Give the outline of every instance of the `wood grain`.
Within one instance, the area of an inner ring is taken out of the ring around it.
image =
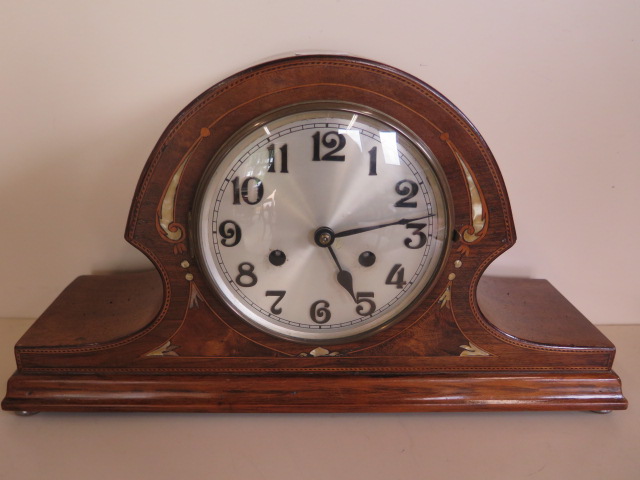
[[[496,161],[478,131],[452,103],[424,82],[389,66],[351,57],[305,56],[279,60],[243,71],[207,90],[178,114],[162,135],[143,169],[132,203],[125,238],[151,259],[157,272],[80,277],[63,292],[16,345],[17,373],[10,379],[3,408],[12,410],[275,411],[382,411],[570,409],[602,410],[627,408],[618,377],[611,371],[616,348],[548,282],[525,279],[485,279],[477,286],[486,267],[515,242],[515,231],[506,189]],[[196,195],[206,169],[215,168],[216,155],[238,130],[266,114],[293,105],[328,101],[354,105],[384,114],[410,131],[435,154],[451,194],[449,244],[440,275],[397,323],[366,338],[337,345],[310,345],[277,338],[253,328],[225,305],[201,271],[189,228]],[[319,346],[331,355],[316,357],[310,352]]]

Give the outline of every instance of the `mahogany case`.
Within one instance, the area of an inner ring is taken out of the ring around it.
[[[488,264],[516,242],[508,196],[498,166],[484,140],[462,113],[438,92],[414,77],[382,64],[350,57],[306,56],[278,60],[246,70],[210,88],[179,113],[161,136],[143,170],[132,203],[125,238],[148,257],[156,268],[151,271],[82,276],[72,282],[15,345],[17,372],[10,378],[2,409],[22,411],[376,412],[466,410],[610,410],[627,408],[619,377],[611,370],[616,347],[545,280],[481,277]],[[338,345],[310,345],[272,337],[243,321],[220,300],[204,277],[196,259],[190,231],[192,210],[199,182],[214,155],[236,131],[266,113],[295,104],[321,101],[344,102],[381,111],[409,128],[431,148],[440,163],[452,194],[453,234],[444,267],[429,294],[404,319],[366,339]]]

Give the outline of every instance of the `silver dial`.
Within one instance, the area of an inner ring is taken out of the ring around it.
[[[198,251],[203,272],[222,299],[243,319],[261,330],[295,341],[318,343],[340,343],[370,334],[398,320],[432,284],[445,256],[449,230],[447,197],[439,179],[437,163],[430,151],[381,115],[360,112],[350,108],[317,108],[307,106],[273,115],[244,129],[214,161],[201,187],[196,215]]]

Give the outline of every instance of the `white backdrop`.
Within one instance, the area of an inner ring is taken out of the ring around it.
[[[640,266],[634,242],[640,238],[640,91],[640,2],[631,0],[479,1],[284,0],[258,1],[57,1],[3,2],[0,23],[0,317],[35,317],[78,274],[146,268],[151,263],[122,239],[129,207],[140,171],[163,129],[184,106],[208,87],[239,70],[272,57],[295,52],[347,53],[390,64],[421,78],[444,94],[470,118],[489,144],[501,168],[513,208],[519,242],[489,268],[493,274],[547,278],[595,323],[639,323],[640,294],[636,275]]]

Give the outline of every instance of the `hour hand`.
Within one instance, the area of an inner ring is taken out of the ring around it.
[[[353,279],[351,273],[346,270],[342,268],[332,247],[329,245],[328,249],[332,257],[338,268],[337,279],[338,282],[350,295],[356,302],[356,298],[353,287]]]
[[[337,278],[338,283],[347,291],[356,303],[357,302],[353,287],[353,279],[351,273],[343,269],[331,245],[336,237],[333,230],[327,227],[319,227],[314,234],[314,240],[317,245],[323,248],[327,248],[338,269]]]

